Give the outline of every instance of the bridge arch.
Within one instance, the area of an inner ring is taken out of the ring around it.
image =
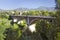
[[[36,18],[30,21],[30,25],[36,23],[38,21],[46,20],[44,21],[48,22],[53,23],[54,20],[50,19],[40,19]]]
[[[30,21],[30,25],[38,21],[39,20],[41,19],[36,18]]]
[[[13,19],[17,19],[17,21],[17,22],[23,19],[25,19],[26,22],[28,26],[32,24],[33,23],[34,23],[39,20],[43,19],[44,20],[54,20],[55,18],[56,17],[46,16],[31,16],[27,15],[29,16],[22,15],[20,16],[11,16],[11,19],[14,20],[15,23],[16,20]]]

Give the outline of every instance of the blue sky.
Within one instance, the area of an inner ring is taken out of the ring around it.
[[[22,7],[25,8],[37,8],[41,6],[50,7],[55,7],[55,1],[53,0],[0,0],[0,9],[14,9]]]

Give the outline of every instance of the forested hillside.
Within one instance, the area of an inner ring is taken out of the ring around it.
[[[23,22],[24,23],[19,24],[15,23],[11,23],[12,21],[13,20],[9,20],[9,16],[12,15],[19,15],[19,12],[18,11],[14,11],[14,14],[13,14],[10,12],[0,12],[0,40],[59,40],[60,38],[59,34],[60,36],[60,29],[59,31],[60,27],[60,19],[59,21],[60,18],[59,13],[56,11],[51,12],[49,11],[44,10],[46,11],[42,10],[38,11],[40,10],[29,10],[31,11],[23,12],[22,15],[30,15],[34,16],[32,15],[37,16],[49,16],[56,17],[55,22],[53,24],[52,21],[43,20],[39,20],[36,22],[34,23],[36,23],[36,27],[34,28],[36,28],[36,32],[33,32],[33,33],[28,29],[26,29],[23,33],[23,31],[26,27],[27,24],[26,23],[24,19]],[[13,24],[13,25],[12,26],[12,24]]]

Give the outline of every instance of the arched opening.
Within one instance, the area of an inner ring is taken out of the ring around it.
[[[41,20],[36,18],[32,20],[31,19],[30,25],[35,23],[39,20]]]

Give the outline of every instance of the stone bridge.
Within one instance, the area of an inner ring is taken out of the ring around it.
[[[51,22],[56,19],[54,18],[56,17],[46,16],[38,16],[26,15],[17,15],[19,16],[15,15],[11,15],[10,17],[12,21],[13,19],[13,22],[19,21],[23,19],[25,19],[28,26],[30,25],[37,20],[43,19],[46,20],[50,20]]]

